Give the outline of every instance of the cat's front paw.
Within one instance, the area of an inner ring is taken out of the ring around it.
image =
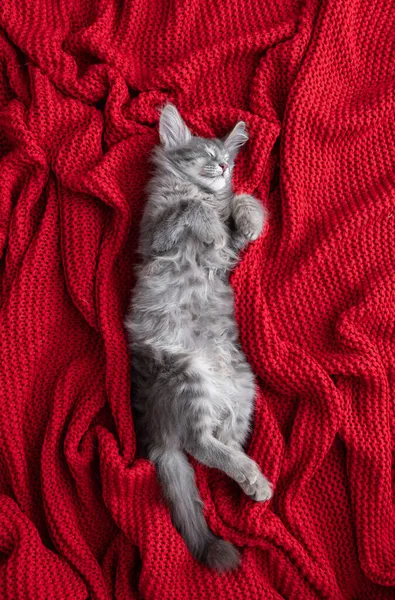
[[[227,236],[225,232],[221,232],[216,235],[214,239],[214,248],[215,250],[219,250],[225,247],[227,243]]]
[[[261,204],[252,196],[245,194],[235,197],[233,209],[233,216],[237,231],[241,233],[248,241],[254,241],[259,237],[263,230],[265,222],[265,211]]]
[[[226,246],[228,240],[227,235],[222,226],[216,226],[215,222],[213,223],[207,222],[207,223],[204,229],[201,233],[201,236],[205,244],[212,245],[216,251],[223,248]]]

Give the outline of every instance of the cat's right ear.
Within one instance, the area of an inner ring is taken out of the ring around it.
[[[160,139],[165,148],[172,148],[184,145],[190,141],[192,135],[175,106],[171,104],[167,104],[162,110],[159,123],[159,129]]]

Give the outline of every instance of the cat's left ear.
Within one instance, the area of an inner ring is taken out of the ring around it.
[[[186,144],[191,140],[192,135],[175,106],[171,104],[167,104],[162,110],[159,123],[159,129],[160,139],[165,148],[172,148]]]
[[[239,149],[248,141],[249,137],[246,129],[246,125],[243,121],[239,121],[235,126],[229,134],[224,138],[223,142],[226,149],[230,154],[234,158],[237,154]]]

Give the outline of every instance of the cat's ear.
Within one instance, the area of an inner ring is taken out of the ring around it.
[[[171,148],[184,145],[189,142],[192,136],[191,133],[175,106],[171,104],[167,104],[162,110],[159,123],[159,131],[161,143],[167,148]]]
[[[235,126],[229,134],[224,138],[223,142],[226,149],[234,159],[240,147],[248,141],[249,137],[247,132],[245,123],[243,121],[239,121]]]

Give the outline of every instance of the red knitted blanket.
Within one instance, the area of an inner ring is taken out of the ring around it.
[[[395,6],[391,0],[63,0],[3,0],[0,9],[0,278],[0,598],[13,599],[55,599],[234,600],[291,599],[370,600],[395,598],[395,556],[391,452],[394,444],[395,176]],[[133,280],[134,251],[149,172],[148,156],[157,140],[158,109],[167,99],[175,103],[194,133],[205,136],[222,135],[240,118],[247,122],[251,140],[240,155],[235,174],[235,189],[257,194],[271,212],[267,235],[251,245],[233,276],[241,341],[256,375],[259,389],[250,452],[276,487],[274,499],[268,506],[252,502],[224,475],[197,465],[196,471],[210,529],[242,548],[242,565],[233,574],[219,575],[193,561],[172,524],[150,463],[136,458],[130,403],[130,373],[123,321]]]

